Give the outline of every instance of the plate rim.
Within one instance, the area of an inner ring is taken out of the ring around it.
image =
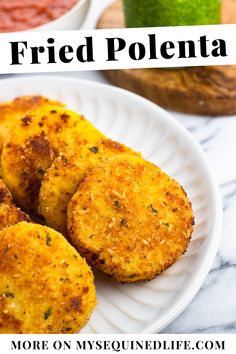
[[[178,132],[175,134],[181,133],[191,144],[198,154],[202,164],[207,174],[210,186],[211,186],[211,196],[213,200],[214,209],[213,211],[214,219],[212,232],[210,232],[211,236],[207,251],[205,254],[200,267],[194,279],[190,284],[184,294],[181,295],[172,306],[172,308],[165,314],[161,320],[157,319],[144,330],[139,333],[148,334],[159,333],[177,318],[187,307],[190,304],[201,288],[210,270],[218,249],[222,233],[223,221],[223,215],[222,200],[218,183],[217,183],[205,154],[200,145],[194,138],[191,133],[172,116],[170,111],[169,112],[145,98],[137,94],[121,88],[113,86],[113,85],[87,79],[76,78],[60,75],[40,74],[42,75],[35,74],[37,75],[20,75],[20,77],[9,77],[1,79],[0,84],[5,82],[24,81],[33,81],[37,80],[42,81],[52,81],[59,82],[63,81],[75,83],[81,87],[81,85],[97,87],[98,89],[112,91],[122,95],[129,96],[133,99],[144,105],[148,108],[154,110],[162,115],[167,122],[173,126],[175,126]],[[6,91],[10,90],[6,84]]]

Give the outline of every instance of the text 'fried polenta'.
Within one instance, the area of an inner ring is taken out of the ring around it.
[[[116,158],[105,162],[98,167],[91,170],[81,183],[77,192],[73,197],[68,208],[68,229],[70,241],[90,263],[108,274],[114,276],[119,282],[131,282],[153,278],[175,262],[186,250],[189,243],[193,227],[193,218],[191,206],[182,187],[158,168],[140,157],[130,155],[129,157]]]
[[[38,209],[38,195],[42,179],[45,173],[59,153],[72,146],[76,146],[83,143],[95,141],[104,136],[97,129],[82,116],[61,106],[43,105],[32,111],[26,116],[21,119],[21,122],[13,132],[8,137],[2,153],[2,169],[3,179],[12,194],[18,205],[30,211],[37,213]]]
[[[57,232],[47,227],[24,222],[18,224],[5,229],[0,234],[0,333],[76,333],[86,324],[95,305],[95,289],[93,281],[93,275],[89,267],[72,246]]]
[[[102,139],[100,141],[88,144],[78,146],[60,155],[53,163],[44,176],[40,190],[39,205],[39,214],[43,215],[47,224],[66,235],[67,213],[67,208],[70,200],[79,187],[79,185],[91,168],[114,156],[120,156],[129,154],[134,155],[139,155],[132,150],[124,145],[109,139]]]

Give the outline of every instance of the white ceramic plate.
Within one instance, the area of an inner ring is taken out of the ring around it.
[[[152,281],[126,285],[122,285],[99,273],[95,273],[97,290],[98,304],[87,326],[83,329],[83,333],[151,333],[160,331],[180,314],[193,298],[202,284],[209,270],[217,250],[221,231],[222,217],[221,203],[218,190],[210,173],[203,153],[190,134],[171,117],[167,112],[148,101],[127,91],[88,81],[58,77],[29,77],[0,80],[0,100],[4,101],[25,94],[29,95],[37,94],[60,100],[76,111],[83,114],[110,138],[124,143],[136,150],[141,151],[147,159],[157,164],[184,186],[193,205],[196,224],[194,233],[188,251],[176,264]]]

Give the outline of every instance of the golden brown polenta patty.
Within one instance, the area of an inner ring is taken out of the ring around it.
[[[96,141],[104,136],[82,116],[61,106],[44,105],[32,111],[28,115],[23,118],[17,127],[8,137],[2,153],[2,167],[3,179],[7,186],[10,190],[17,204],[29,211],[37,213],[38,209],[38,194],[42,179],[45,173],[59,153],[72,146],[74,147],[83,143],[92,141]]]
[[[100,141],[76,147],[60,155],[53,163],[44,176],[40,190],[39,201],[39,214],[43,215],[48,226],[52,227],[66,235],[67,213],[67,208],[70,200],[77,190],[79,185],[91,168],[102,163],[102,162],[115,156],[130,154],[139,155],[124,145],[109,139],[102,139]]]
[[[0,178],[0,204],[4,204],[9,205],[9,206],[14,204],[13,201],[13,200],[12,196],[10,192],[2,180]]]
[[[20,120],[22,118],[28,113],[32,110],[36,108],[45,104],[58,105],[62,105],[55,101],[49,100],[48,98],[41,96],[22,96],[18,97],[11,101],[0,103],[0,142],[4,142],[9,134],[15,127]]]
[[[11,194],[1,179],[0,180],[0,231],[9,226],[14,225],[22,221],[25,221],[30,222],[30,219],[28,215],[23,212],[18,208],[14,205],[13,200]]]
[[[57,104],[57,102],[49,100],[48,98],[41,96],[23,96],[15,98],[14,100],[8,102],[4,102],[0,104],[0,154],[4,144],[8,136],[15,127],[19,123],[20,119],[24,117],[28,112],[36,108],[45,104]],[[1,167],[0,170],[1,173]]]
[[[3,230],[0,234],[0,333],[72,333],[76,333],[86,324],[95,305],[95,290],[92,273],[85,261],[65,239],[60,233],[44,226],[22,222]]]
[[[104,162],[101,166],[91,170],[81,183],[77,192],[73,197],[68,208],[68,230],[70,241],[87,260],[92,264],[121,282],[130,282],[151,279],[173,264],[186,250],[189,243],[193,228],[193,218],[191,206],[183,189],[176,181],[172,179],[155,166],[139,157],[132,155]]]
[[[0,204],[0,231],[9,226],[14,225],[22,221],[30,222],[31,221],[29,216],[18,208],[16,206],[12,205]]]

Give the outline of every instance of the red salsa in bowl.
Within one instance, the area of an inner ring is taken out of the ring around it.
[[[79,0],[0,0],[0,32],[11,32],[22,31],[26,30],[43,25],[58,18],[70,10]]]

